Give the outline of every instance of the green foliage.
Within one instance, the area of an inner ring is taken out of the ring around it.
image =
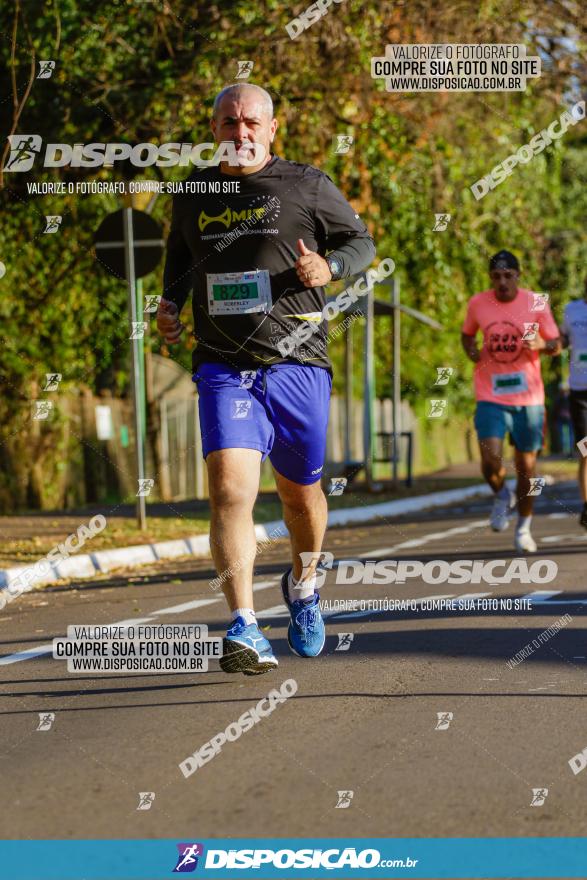
[[[423,1],[397,6],[349,1],[331,6],[327,15],[292,42],[284,25],[308,4],[287,7],[275,0],[234,2],[103,2],[55,0],[44,5],[21,2],[1,9],[2,94],[22,102],[31,76],[31,61],[54,58],[58,65],[50,80],[34,80],[14,131],[40,134],[44,142],[175,141],[203,142],[209,138],[208,120],[215,92],[234,79],[240,58],[255,61],[254,80],[274,94],[279,127],[277,149],[282,157],[323,167],[354,203],[375,236],[379,259],[390,255],[396,263],[404,302],[440,320],[445,329],[439,334],[405,316],[402,320],[403,393],[419,406],[430,390],[439,365],[452,365],[457,370],[449,392],[453,407],[469,409],[471,368],[459,350],[459,331],[468,296],[487,285],[487,256],[504,245],[520,254],[526,286],[550,291],[557,315],[568,297],[579,293],[585,262],[586,175],[585,123],[581,123],[477,203],[469,186],[560,114],[580,91],[586,28],[578,7],[529,0],[515,21],[505,0],[481,4],[468,0],[444,0],[433,9]],[[131,177],[184,177],[190,169],[36,169],[27,174],[4,174],[1,254],[7,269],[0,299],[1,456],[10,464],[16,454],[15,437],[27,448],[28,407],[47,371],[63,373],[62,391],[107,387],[121,394],[127,387],[128,333],[125,285],[107,275],[93,258],[91,237],[105,215],[121,206],[116,198],[96,195],[31,196],[26,183]],[[370,76],[370,57],[383,55],[387,42],[523,42],[533,55],[539,40],[545,73],[523,93],[412,95],[392,94]],[[391,322],[381,318],[376,331],[378,394],[390,394]],[[7,492],[24,504],[32,464],[24,457]],[[354,133],[354,153],[335,156],[331,140],[336,133]],[[336,390],[343,390],[341,338],[332,344]],[[159,197],[152,214],[168,229],[170,197]],[[44,236],[44,214],[63,214],[60,233]],[[452,214],[447,232],[432,232],[435,212]],[[162,268],[144,281],[146,294],[160,291]],[[188,346],[172,355],[189,367]]]

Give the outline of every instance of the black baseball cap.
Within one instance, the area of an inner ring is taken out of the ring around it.
[[[517,258],[510,252],[506,250],[502,250],[492,256],[489,262],[489,271],[496,269],[510,269],[519,271],[520,267]]]

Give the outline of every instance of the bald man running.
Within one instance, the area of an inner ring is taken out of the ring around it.
[[[258,628],[254,610],[252,582],[256,543],[252,512],[259,488],[261,462],[269,455],[291,540],[292,566],[282,575],[282,595],[291,615],[287,638],[292,651],[302,657],[314,657],[322,651],[325,637],[315,573],[326,528],[327,504],[319,482],[324,460],[332,371],[327,352],[326,328],[322,318],[326,283],[363,271],[373,260],[376,248],[363,222],[326,174],[311,166],[288,161],[270,153],[277,126],[269,93],[249,83],[226,87],[215,99],[211,125],[216,143],[228,142],[236,153],[234,162],[197,170],[187,179],[198,182],[198,194],[184,192],[174,197],[158,326],[168,343],[178,343],[183,329],[178,315],[191,291],[196,344],[193,356],[194,380],[198,388],[203,450],[208,469],[211,513],[210,540],[214,561],[233,618],[226,635],[221,666],[224,671],[258,675],[278,665],[270,645]],[[308,322],[320,324],[310,343],[292,335]]]

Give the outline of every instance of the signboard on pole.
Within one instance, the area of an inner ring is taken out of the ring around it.
[[[144,362],[143,339],[144,334],[143,305],[138,300],[137,279],[153,271],[161,258],[164,247],[161,227],[147,213],[127,207],[109,215],[103,220],[94,237],[94,243],[97,259],[110,273],[128,283],[128,307],[132,363],[131,375],[134,413],[137,491],[136,495],[137,523],[142,531],[146,526],[146,496],[153,482],[145,478],[145,444],[146,428],[144,392]]]
[[[132,215],[134,272],[135,278],[140,278],[154,270],[160,261],[164,248],[161,226],[147,213],[135,209],[123,208],[109,215],[102,221],[94,237],[94,245],[97,259],[110,273],[121,279],[127,280],[127,263],[124,250],[125,242],[124,238],[125,218],[130,209]]]

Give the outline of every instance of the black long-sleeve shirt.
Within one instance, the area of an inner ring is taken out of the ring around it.
[[[278,348],[279,341],[290,335],[306,320],[317,321],[326,303],[324,287],[305,288],[297,277],[294,265],[299,256],[296,243],[301,237],[308,250],[337,258],[342,279],[364,270],[375,257],[375,246],[365,224],[326,174],[311,166],[288,161],[275,156],[261,171],[240,177],[223,174],[218,166],[195,170],[186,181],[198,186],[199,192],[181,192],[174,195],[171,230],[168,239],[164,278],[164,298],[177,304],[180,311],[191,291],[197,345],[192,357],[194,369],[204,361],[224,362],[240,368],[257,367],[290,360],[331,369],[327,353],[326,322],[322,321],[307,345],[298,345],[292,355],[284,358]],[[240,314],[209,315],[207,275],[212,274],[253,271],[261,269],[270,272],[271,302],[266,311]],[[230,192],[236,183],[239,192]]]

